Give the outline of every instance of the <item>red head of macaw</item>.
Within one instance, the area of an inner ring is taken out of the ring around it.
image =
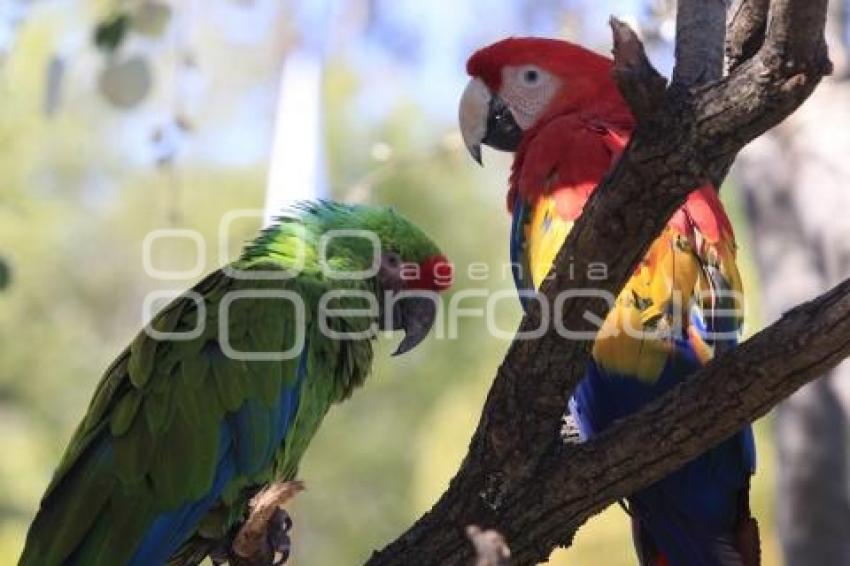
[[[466,68],[472,78],[463,95],[460,106],[460,125],[465,144],[477,161],[481,162],[481,144],[516,153],[508,207],[512,209],[517,190],[530,200],[541,194],[546,186],[547,166],[559,165],[558,139],[551,130],[552,125],[560,126],[564,140],[584,134],[583,128],[576,129],[577,122],[613,136],[607,140],[608,152],[597,151],[585,156],[596,158],[587,164],[584,182],[596,181],[588,172],[607,169],[610,163],[610,154],[622,151],[626,137],[634,127],[633,118],[610,76],[613,63],[607,58],[567,42],[537,38],[510,38],[480,50],[470,58]]]
[[[539,287],[590,195],[623,151],[635,127],[635,120],[611,77],[613,60],[568,42],[538,38],[509,38],[477,51],[466,65],[471,79],[461,99],[459,115],[462,137],[473,158],[482,163],[481,145],[515,153],[506,204],[513,215],[511,254],[518,288],[528,291]],[[631,413],[685,379],[719,351],[735,344],[741,321],[740,280],[735,262],[735,245],[732,227],[711,184],[696,188],[653,244],[620,295],[611,301],[612,308],[595,340],[592,360],[569,405],[585,438],[594,435],[614,421]],[[637,528],[636,540],[642,564],[707,565],[753,564],[754,544],[740,541],[745,535],[753,539],[753,524],[746,501],[755,455],[749,428],[630,500]]]

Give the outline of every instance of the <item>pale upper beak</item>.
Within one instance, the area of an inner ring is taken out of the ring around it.
[[[462,138],[473,159],[482,164],[482,144],[504,151],[515,151],[521,141],[523,131],[517,123],[508,105],[497,95],[492,92],[480,78],[473,78],[467,86],[461,98],[459,109],[459,122]]]
[[[466,147],[472,156],[481,165],[482,159],[481,145],[486,135],[490,101],[492,97],[490,90],[480,78],[474,78],[469,82],[462,95],[459,108],[459,123],[462,137]]]

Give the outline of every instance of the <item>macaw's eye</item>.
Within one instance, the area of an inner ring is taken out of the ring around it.
[[[387,268],[392,270],[396,270],[400,268],[402,263],[401,259],[399,255],[393,252],[385,252],[382,256],[382,267]]]
[[[530,68],[525,70],[522,74],[523,82],[528,86],[533,86],[537,84],[540,78],[540,72],[534,68]]]
[[[405,278],[405,265],[401,258],[397,253],[389,251],[384,251],[381,255],[381,262],[378,274],[378,279],[385,290],[396,290],[403,287]]]

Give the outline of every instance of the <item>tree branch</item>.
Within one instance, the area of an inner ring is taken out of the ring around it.
[[[649,122],[663,103],[668,81],[652,66],[649,61],[642,43],[634,31],[625,23],[612,16],[609,21],[613,35],[613,52],[615,64],[612,70],[612,76],[639,122]]]
[[[736,0],[730,12],[729,22],[727,28],[726,53],[728,70],[732,71],[745,61],[751,59],[761,47],[764,41],[768,12],[770,5],[770,0]]]
[[[822,375],[850,355],[850,284],[848,280],[823,296],[786,314],[781,321],[760,333],[729,354],[721,357],[699,372],[690,380],[648,406],[638,414],[616,423],[595,439],[551,457],[538,477],[501,509],[499,523],[510,527],[502,533],[510,540],[513,557],[520,563],[529,563],[546,559],[539,549],[564,543],[583,522],[609,504],[646,486],[734,434],[753,419],[764,415],[775,405],[806,383]]]
[[[517,563],[544,559],[556,545],[568,545],[576,528],[588,517],[614,500],[674,469],[764,412],[795,388],[846,356],[850,327],[829,313],[849,314],[846,285],[808,309],[804,309],[703,371],[702,376],[625,421],[592,443],[568,449],[559,457],[558,428],[570,394],[583,374],[589,357],[589,342],[563,339],[551,323],[537,340],[516,339],[498,371],[463,465],[438,503],[409,530],[369,561],[372,565],[429,563],[466,564],[474,555],[464,533],[468,524],[494,528],[505,535]],[[648,247],[690,191],[712,177],[718,165],[728,163],[744,145],[786,117],[807,98],[829,67],[822,35],[826,0],[774,0],[765,44],[728,77],[695,90],[669,89],[651,120],[640,123],[623,156],[594,193],[571,232],[539,294],[552,306],[563,289],[584,289],[616,293],[623,287]],[[564,328],[592,333],[598,328],[589,321],[607,314],[608,303],[595,295],[569,298],[558,315]],[[519,332],[540,328],[541,305],[533,301]],[[609,278],[602,282],[590,279],[588,265],[600,262],[608,267]],[[806,325],[817,322],[821,335],[806,333]],[[699,417],[702,413],[725,416],[709,422]],[[639,118],[647,113],[638,105],[633,110]],[[626,51],[618,48],[614,57],[624,58]],[[652,456],[664,453],[664,461],[654,461]],[[763,366],[776,371],[766,378]],[[798,355],[802,366],[788,360]],[[658,90],[647,83],[645,92]],[[630,66],[621,59],[616,67]]]
[[[741,141],[745,144],[776,124],[792,112],[810,95],[822,76],[831,74],[832,66],[828,58],[824,35],[826,12],[825,0],[810,4],[796,0],[741,0],[731,18],[727,50],[731,72],[715,92],[705,94],[714,99],[708,114],[718,117],[725,112],[732,112],[735,119],[729,123],[739,127],[737,140],[731,140],[733,147]],[[718,186],[726,174],[740,148],[736,148],[724,157],[712,153],[708,167],[709,178]],[[737,135],[733,129],[729,135]]]
[[[749,60],[757,53],[764,43],[770,0],[735,0],[729,12],[725,43],[725,49],[728,71],[732,72],[743,63]],[[713,184],[719,191],[734,161],[734,156],[713,163],[711,167],[710,178]]]
[[[724,47],[726,32],[726,0],[679,0],[676,15],[676,64],[673,72],[672,85],[690,88],[720,79],[724,68]]]

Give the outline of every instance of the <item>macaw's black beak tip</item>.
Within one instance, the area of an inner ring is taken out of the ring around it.
[[[393,328],[405,331],[405,336],[392,356],[399,356],[412,350],[422,342],[428,334],[436,318],[437,307],[433,298],[427,297],[409,296],[401,299],[395,303],[393,311]]]
[[[479,165],[483,167],[483,162],[481,145],[476,145],[469,147],[469,152],[472,157]]]

